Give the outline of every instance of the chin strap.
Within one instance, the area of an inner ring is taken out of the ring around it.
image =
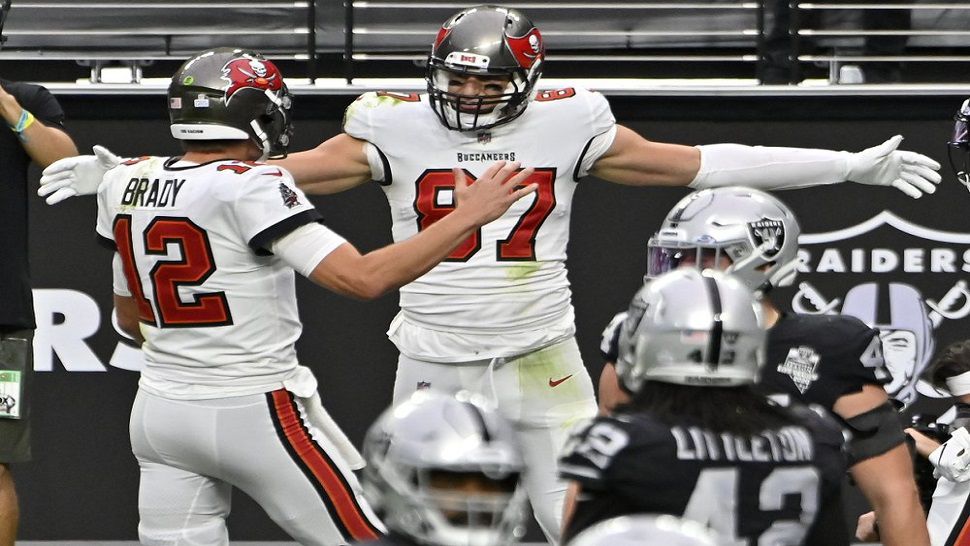
[[[271,147],[266,133],[256,119],[250,121],[250,125],[253,130],[257,140],[257,145],[261,151],[261,155],[258,161],[263,163],[269,156]]]

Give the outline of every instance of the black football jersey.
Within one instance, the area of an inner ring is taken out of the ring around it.
[[[892,379],[883,360],[881,342],[877,330],[870,328],[855,317],[839,315],[806,315],[785,313],[768,332],[767,362],[761,373],[760,383],[767,394],[787,394],[804,404],[817,404],[831,411],[837,399],[844,395],[859,392],[865,384],[883,385]],[[603,332],[600,347],[601,353],[607,362],[617,362],[620,327],[627,313],[623,312],[616,315]]]
[[[607,417],[598,417],[571,438],[560,461],[561,476],[583,486],[567,534],[567,539],[599,521],[626,514],[646,513],[671,514],[708,524],[729,544],[848,544],[844,524],[835,532],[813,529],[814,523],[842,521],[840,491],[845,465],[841,451],[842,437],[837,425],[801,407],[802,415],[792,417],[791,424],[750,436],[733,435],[686,424],[671,426],[646,413],[627,408]],[[828,533],[824,539],[816,539],[820,533]]]
[[[891,379],[883,359],[881,342],[878,331],[867,326],[855,317],[840,315],[806,315],[785,313],[768,332],[767,362],[761,374],[760,384],[768,394],[787,394],[804,403],[817,404],[831,411],[838,397],[861,391],[864,384],[884,385]]]

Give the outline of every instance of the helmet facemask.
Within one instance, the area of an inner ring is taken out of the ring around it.
[[[469,71],[431,59],[428,64],[427,79],[430,104],[442,123],[449,129],[462,131],[483,130],[512,121],[522,114],[533,96],[534,85],[539,76],[538,63],[528,71],[517,69],[494,73]],[[501,95],[463,95],[449,91],[449,83],[457,77],[476,76],[484,78],[509,78]]]
[[[954,128],[953,135],[948,143],[948,157],[951,167],[959,182],[970,190],[970,135],[967,134],[970,127],[970,99],[966,99],[960,110],[954,117]]]
[[[453,472],[438,470],[419,470],[415,472],[416,485],[412,493],[422,515],[421,520],[425,522],[425,538],[432,543],[445,545],[458,544],[474,546],[488,546],[506,544],[515,534],[515,530],[520,523],[519,506],[524,498],[524,489],[519,486],[519,473],[505,473],[503,477],[490,477],[482,473],[468,472]]]

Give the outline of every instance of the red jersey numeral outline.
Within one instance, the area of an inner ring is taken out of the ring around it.
[[[160,327],[174,328],[223,326],[233,324],[225,291],[195,294],[192,302],[184,302],[179,296],[179,286],[199,286],[214,273],[216,269],[212,251],[206,231],[185,217],[155,217],[142,234],[146,255],[168,255],[168,245],[173,243],[178,247],[181,258],[177,260],[158,261],[152,268],[148,276],[152,285],[154,297],[154,309],[145,296],[135,262],[132,240],[130,215],[118,215],[115,219],[113,230],[119,253],[122,259],[124,273],[133,296],[137,301],[140,321]]]
[[[542,91],[537,93],[534,99],[537,102],[545,102],[564,99],[572,97],[576,95],[575,88],[563,88],[559,89]]]
[[[536,183],[538,187],[532,205],[520,217],[506,239],[496,241],[496,261],[536,261],[535,244],[538,230],[553,211],[556,205],[554,186],[556,175],[556,168],[537,168],[524,184]],[[451,169],[429,169],[420,175],[415,183],[416,191],[413,207],[417,215],[417,228],[421,232],[454,210],[454,204],[440,205],[437,197],[443,191],[454,191],[454,178]],[[481,229],[478,229],[457,247],[444,261],[457,262],[465,262],[481,249]],[[477,180],[471,173],[463,169],[470,184]]]
[[[420,102],[420,94],[416,92],[410,92],[404,93],[388,91],[378,91],[376,94],[377,97],[389,97],[404,102]]]

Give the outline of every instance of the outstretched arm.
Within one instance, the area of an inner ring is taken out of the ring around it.
[[[328,194],[346,190],[371,180],[372,174],[366,151],[367,143],[343,133],[322,143],[314,149],[291,154],[284,159],[269,161],[287,169],[304,192],[310,194]],[[121,159],[102,146],[94,146],[94,155],[71,157],[57,161],[44,170],[40,182],[39,195],[46,198],[47,203],[52,205],[76,195],[88,195],[96,192],[105,173],[119,163]]]
[[[350,244],[343,244],[320,261],[308,275],[311,280],[338,293],[361,299],[374,299],[421,276],[447,257],[449,253],[478,228],[502,215],[515,201],[535,191],[536,186],[532,184],[518,189],[533,173],[533,169],[518,170],[518,164],[499,162],[492,166],[472,185],[468,185],[464,172],[459,169],[454,169],[457,205],[455,210],[419,233],[405,240],[362,255]],[[274,247],[273,251],[289,262],[286,256],[295,250],[280,247],[291,246],[284,236]]]
[[[921,154],[897,149],[903,138],[898,135],[877,146],[856,153],[817,149],[750,146],[735,144],[713,144],[694,147],[648,141],[628,128],[617,126],[616,136],[610,148],[594,163],[591,174],[612,182],[630,185],[687,185],[695,189],[735,185],[744,185],[765,190],[790,189],[850,181],[870,185],[892,186],[914,198],[934,191],[941,178],[938,172],[941,164]]]
[[[344,132],[325,141],[313,149],[290,154],[284,159],[269,161],[287,169],[294,178],[297,184],[306,194],[332,194],[352,188],[371,180],[372,174],[366,151],[367,142],[350,136]]]

